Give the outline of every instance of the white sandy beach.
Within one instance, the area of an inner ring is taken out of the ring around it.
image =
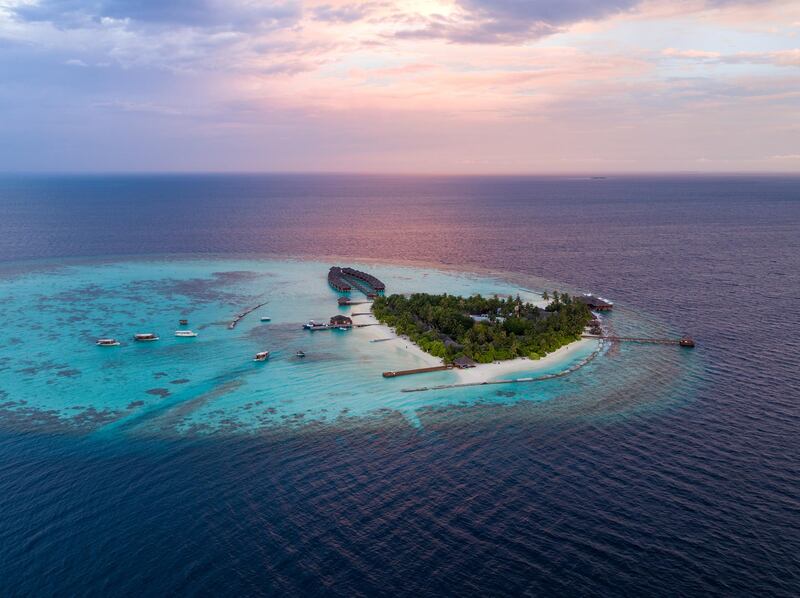
[[[485,364],[479,364],[473,368],[455,370],[459,378],[458,382],[462,384],[474,384],[502,378],[511,377],[516,373],[534,374],[540,371],[550,368],[562,361],[566,364],[578,351],[592,344],[596,344],[598,340],[588,339],[583,339],[573,342],[537,360],[532,360],[528,358],[519,358],[512,360],[502,361]]]
[[[519,372],[531,374],[550,368],[562,361],[566,364],[577,352],[589,345],[598,344],[598,340],[590,339],[579,339],[537,360],[526,358],[495,362],[487,364],[478,364],[475,368],[453,370],[458,377],[458,384],[474,384],[507,377]],[[388,338],[394,338],[398,340],[386,342],[395,343],[402,343],[405,350],[420,359],[421,363],[427,366],[441,365],[443,360],[428,354],[407,338],[399,336],[387,326],[381,324],[358,329],[368,340]],[[354,316],[354,324],[377,322],[376,318],[372,315]],[[365,304],[352,307],[351,314],[371,310],[371,304]]]
[[[378,339],[392,338],[397,340],[385,341],[396,346],[401,344],[405,351],[419,359],[421,363],[421,367],[430,367],[444,364],[443,360],[427,353],[421,349],[409,339],[398,335],[386,325],[378,323],[378,324],[358,329],[360,334],[364,336],[367,341]],[[363,324],[377,322],[377,319],[373,315],[352,316],[353,312],[358,313],[362,313],[372,308],[372,304],[367,304],[355,305],[351,310],[350,315],[353,319],[354,324]]]

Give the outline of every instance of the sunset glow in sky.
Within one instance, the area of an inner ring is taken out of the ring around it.
[[[796,0],[696,0],[655,2],[631,0],[417,0],[334,1],[180,0],[0,0],[0,171],[313,171],[459,173],[525,173],[655,171],[800,171],[800,3]]]

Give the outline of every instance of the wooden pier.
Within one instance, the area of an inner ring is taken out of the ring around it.
[[[371,300],[352,300],[345,297],[340,297],[337,302],[341,306],[350,306],[368,304],[372,302]]]
[[[677,345],[688,348],[692,348],[695,347],[695,341],[689,337],[683,337],[679,339],[644,338],[634,337],[605,336],[597,335],[582,335],[582,338],[605,340],[615,342],[630,342],[652,344]]]
[[[228,325],[228,329],[233,330],[239,322],[245,317],[254,311],[267,304],[269,302],[264,302],[244,311],[238,314]]]
[[[424,373],[449,370],[454,368],[452,364],[446,364],[444,365],[414,369],[383,372],[383,378],[389,378]]]

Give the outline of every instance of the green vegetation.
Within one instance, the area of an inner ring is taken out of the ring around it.
[[[409,297],[398,295],[376,298],[372,312],[381,322],[395,328],[398,334],[406,335],[426,352],[450,362],[459,357],[466,356],[480,363],[524,357],[537,359],[579,338],[592,316],[587,306],[566,294],[554,292],[550,295],[552,302],[543,310],[522,301],[519,297],[505,299],[497,297],[485,298],[479,295],[465,297],[446,295],[414,294]],[[482,315],[478,322],[471,315]]]

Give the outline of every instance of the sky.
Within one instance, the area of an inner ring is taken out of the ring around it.
[[[0,0],[0,171],[113,172],[165,171],[510,174],[651,172],[800,172],[800,0],[370,0],[362,2],[329,0]]]

